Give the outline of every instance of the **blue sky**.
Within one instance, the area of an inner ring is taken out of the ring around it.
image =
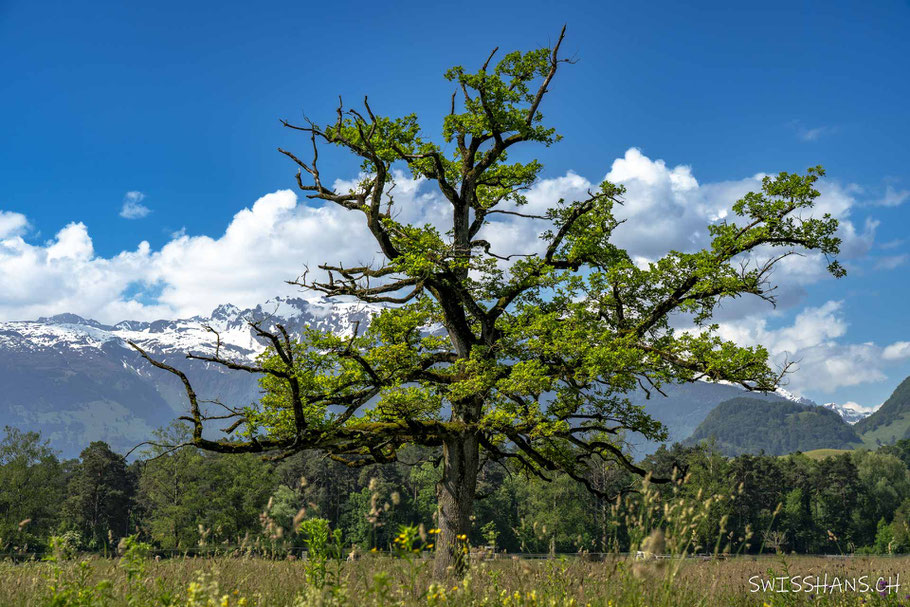
[[[755,174],[824,165],[842,216],[855,227],[856,245],[845,262],[851,275],[840,281],[783,275],[790,295],[778,311],[731,311],[732,332],[786,344],[787,328],[822,327],[793,346],[806,361],[796,387],[814,399],[878,405],[910,370],[910,331],[906,316],[910,216],[907,100],[910,86],[910,2],[765,2],[750,10],[729,2],[580,3],[570,7],[534,2],[474,3],[194,3],[7,2],[0,6],[0,211],[6,214],[8,236],[25,243],[2,249],[0,315],[9,320],[60,310],[111,320],[121,316],[194,312],[193,303],[211,304],[188,287],[195,274],[227,272],[212,259],[187,269],[184,283],[141,271],[149,262],[179,264],[184,257],[209,255],[230,226],[257,226],[257,213],[237,216],[265,195],[293,186],[293,170],[275,147],[301,148],[306,142],[279,127],[279,117],[331,119],[339,93],[351,102],[369,93],[373,108],[385,114],[418,113],[427,131],[434,134],[452,91],[440,74],[452,64],[478,65],[494,45],[508,51],[548,45],[567,22],[565,50],[579,61],[561,71],[542,110],[566,139],[536,155],[546,164],[545,179],[557,180],[571,173],[597,183],[605,174],[657,170],[693,176],[708,198],[728,184],[732,193]],[[59,297],[53,296],[60,274],[37,275],[27,262],[34,257],[47,266],[79,257],[79,264],[58,269],[67,275]],[[246,303],[263,294],[240,279],[214,295]],[[345,180],[355,176],[357,167],[330,153],[323,158],[322,171]],[[288,198],[269,198],[258,213],[301,213]],[[290,277],[286,265],[261,272],[264,281]],[[305,256],[311,250],[288,243],[288,250]],[[856,382],[827,380],[828,376],[856,376]],[[127,281],[125,266],[138,277]]]

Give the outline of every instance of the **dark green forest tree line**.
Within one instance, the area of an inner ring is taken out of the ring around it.
[[[205,452],[189,446],[174,450],[152,449],[130,464],[100,441],[88,445],[77,460],[60,460],[38,434],[7,428],[0,442],[0,552],[13,555],[41,554],[52,536],[64,536],[81,550],[112,554],[123,536],[138,534],[166,555],[224,550],[282,557],[303,547],[290,531],[305,518],[323,518],[342,533],[347,548],[388,550],[401,525],[420,524],[432,529],[437,508],[435,487],[440,475],[438,450],[413,448],[395,464],[352,469],[311,450],[276,463],[251,455],[231,456]],[[698,530],[700,545],[710,549],[722,534],[731,550],[818,553],[866,552],[893,553],[910,551],[910,440],[873,451],[861,450],[819,460],[802,455],[724,457],[706,446],[662,448],[640,464],[658,476],[686,475],[675,490],[666,484],[655,489],[696,501],[707,495],[734,496],[716,504],[708,523]],[[636,546],[614,501],[598,498],[569,476],[556,474],[551,483],[492,462],[481,469],[477,507],[469,536],[471,544],[511,552],[598,552],[635,550]],[[587,481],[607,494],[641,486],[641,478],[625,470],[607,466],[589,471]],[[187,429],[176,425],[161,433],[163,442],[178,442]]]

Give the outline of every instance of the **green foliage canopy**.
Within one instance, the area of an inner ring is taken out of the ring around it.
[[[36,432],[26,432],[7,426],[0,442],[0,530],[0,547],[13,542],[20,546],[39,544],[50,534],[58,518],[59,506],[66,492],[66,470],[47,443]]]
[[[330,277],[324,282],[301,279],[297,283],[328,294],[387,304],[364,331],[345,337],[309,329],[298,339],[262,330],[272,345],[260,359],[264,398],[243,411],[243,439],[206,446],[236,450],[290,450],[313,445],[355,462],[389,461],[402,443],[439,444],[448,433],[476,432],[490,454],[515,457],[532,469],[576,468],[576,449],[623,458],[609,438],[626,428],[652,438],[664,435],[660,425],[622,397],[635,387],[703,378],[736,382],[761,391],[774,388],[779,378],[763,347],[740,347],[719,337],[709,319],[720,300],[750,294],[771,299],[768,273],[778,260],[800,249],[833,256],[838,252],[837,222],[828,215],[812,219],[816,180],[825,173],[817,166],[803,175],[784,173],[763,179],[761,192],[749,193],[732,206],[737,219],[710,225],[711,245],[697,252],[674,251],[642,267],[610,241],[620,223],[613,214],[624,188],[605,181],[583,201],[557,200],[543,218],[545,253],[505,261],[476,236],[496,213],[516,213],[543,166],[537,161],[509,162],[507,150],[519,142],[553,143],[559,138],[538,109],[559,64],[557,49],[508,54],[492,68],[489,59],[478,72],[456,66],[445,75],[462,91],[461,108],[454,102],[442,128],[445,148],[426,139],[415,115],[395,119],[376,116],[366,101],[364,112],[340,106],[335,124],[292,126],[309,134],[316,152],[318,142],[343,147],[360,159],[365,178],[348,193],[325,187],[314,159],[310,164],[285,151],[301,167],[300,188],[310,196],[362,213],[386,260],[377,267],[320,266]],[[443,235],[436,226],[399,224],[394,209],[392,166],[405,163],[414,176],[435,184],[452,205],[451,228]],[[699,330],[695,332],[675,332],[668,321],[673,313],[691,314]],[[831,260],[830,273],[841,277],[844,269]],[[312,176],[312,185],[302,182],[302,170]]]
[[[105,442],[94,441],[80,453],[80,462],[69,481],[66,500],[63,505],[63,514],[66,525],[81,533],[89,548],[111,548],[114,540],[130,534],[131,513],[134,508],[135,476],[127,467],[123,457],[113,452]]]

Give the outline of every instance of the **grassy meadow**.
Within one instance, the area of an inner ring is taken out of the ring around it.
[[[833,457],[851,452],[851,450],[845,449],[837,449],[826,448],[822,449],[817,449],[803,452],[803,455],[812,460],[821,460],[829,457]],[[784,458],[788,456],[780,456]]]
[[[500,559],[471,562],[466,578],[437,583],[430,578],[431,560],[369,556],[353,562],[329,562],[323,575],[314,577],[307,561],[228,557],[205,559],[183,558],[139,561],[128,556],[120,559],[91,558],[87,561],[0,563],[0,607],[84,606],[287,607],[342,605],[360,606],[475,605],[512,607],[551,606],[596,606],[845,605],[910,604],[910,557],[739,557],[726,560],[687,560],[642,561],[619,557],[598,561],[575,558],[538,560]],[[826,592],[754,592],[753,577],[825,576],[832,583],[834,578],[887,577],[907,585],[890,593],[838,591],[835,587]]]

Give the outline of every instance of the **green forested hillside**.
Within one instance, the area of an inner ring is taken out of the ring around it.
[[[660,394],[654,391],[649,395],[640,390],[629,394],[632,403],[643,407],[646,412],[665,426],[669,434],[667,442],[669,444],[682,441],[691,436],[698,426],[716,406],[722,402],[749,394],[749,398],[767,401],[782,401],[783,397],[774,393],[747,393],[739,386],[708,382],[698,381],[685,383],[664,385]],[[657,441],[649,441],[639,435],[634,435],[629,438],[637,457],[653,453],[661,443]]]
[[[856,432],[861,435],[863,441],[867,446],[874,447],[893,443],[898,440],[910,437],[910,376],[901,383],[877,411],[855,425]]]
[[[860,439],[854,429],[835,412],[821,407],[810,407],[787,401],[768,402],[752,398],[741,397],[732,399],[719,404],[696,429],[687,442],[692,443],[713,439],[716,443],[716,448],[724,454],[733,456],[745,453],[758,453],[762,451],[769,455],[782,455],[795,452],[826,448],[831,449],[848,449],[859,445]]]

